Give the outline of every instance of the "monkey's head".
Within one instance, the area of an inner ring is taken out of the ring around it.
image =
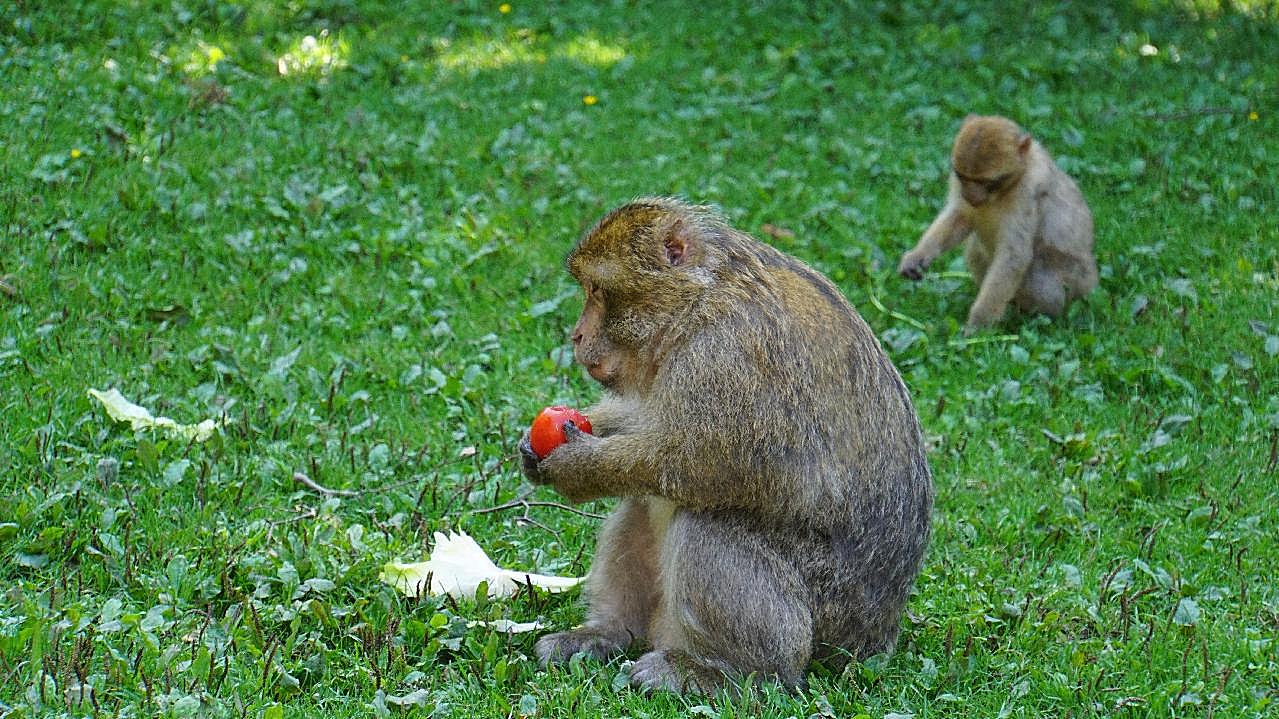
[[[970,115],[965,120],[955,140],[952,152],[952,170],[959,183],[962,196],[971,205],[980,206],[999,196],[1016,185],[1025,170],[1033,139],[1015,123],[1003,117]]]
[[[722,221],[712,211],[667,198],[642,198],[612,211],[580,239],[566,259],[568,271],[577,279],[585,293],[584,309],[571,334],[576,358],[598,382],[619,391],[635,385],[655,369],[652,352],[664,334],[674,327],[705,288],[714,282],[712,269],[719,264],[713,240],[724,235]]]

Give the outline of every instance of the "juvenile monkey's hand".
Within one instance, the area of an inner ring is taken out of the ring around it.
[[[964,337],[969,337],[997,324],[1002,319],[1003,311],[1001,307],[999,310],[991,310],[975,305],[970,310],[968,319],[963,330]]]
[[[922,279],[924,271],[930,263],[929,259],[913,251],[909,251],[902,256],[898,269],[898,273],[903,277],[912,280],[917,281]]]

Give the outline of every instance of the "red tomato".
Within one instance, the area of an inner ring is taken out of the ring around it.
[[[563,427],[565,422],[572,421],[582,432],[591,433],[592,429],[590,422],[582,413],[574,409],[562,406],[552,406],[544,409],[533,421],[530,431],[530,443],[534,452],[539,458],[543,458],[567,440]]]

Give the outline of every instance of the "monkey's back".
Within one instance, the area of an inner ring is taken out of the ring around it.
[[[1047,153],[1043,152],[1047,169],[1038,191],[1040,206],[1040,223],[1036,236],[1036,254],[1057,271],[1072,298],[1083,296],[1097,286],[1098,272],[1094,252],[1094,225],[1091,212],[1082,193],[1073,179],[1058,167]]]
[[[831,282],[804,263],[742,236],[739,251],[719,271],[718,292],[704,298],[703,316],[720,319],[698,328],[679,357],[672,357],[665,400],[688,418],[704,406],[724,408],[714,417],[701,417],[695,442],[685,444],[702,448],[702,462],[690,456],[671,465],[696,474],[679,480],[726,482],[725,498],[734,496],[731,485],[755,486],[754,506],[725,508],[744,510],[791,540],[777,544],[777,552],[801,568],[813,592],[819,641],[857,650],[859,637],[895,638],[900,612],[918,570],[929,537],[932,487],[919,423],[904,382],[868,326]],[[883,642],[871,642],[870,652],[884,650]]]

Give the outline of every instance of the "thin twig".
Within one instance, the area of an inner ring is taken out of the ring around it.
[[[1209,703],[1206,714],[1205,719],[1212,719],[1217,702],[1234,670],[1233,667],[1226,667],[1222,673],[1216,690],[1212,696]]]
[[[517,523],[528,524],[545,531],[549,533],[557,539],[561,536],[559,532],[529,517],[526,510],[526,513],[515,520]]]
[[[546,501],[528,500],[522,496],[502,504],[479,509],[471,510],[473,514],[483,514],[513,509],[522,508],[526,510],[531,507],[549,507],[564,510],[582,516],[595,519],[604,519],[603,515],[589,512],[556,502]]]
[[[352,490],[339,490],[331,489],[321,486],[304,473],[296,471],[293,475],[293,480],[298,483],[317,493],[326,496],[353,497],[359,496],[360,492]]]
[[[1139,116],[1143,119],[1164,121],[1186,119],[1203,116],[1214,115],[1245,114],[1250,111],[1226,107],[1204,107],[1166,113],[1150,113]]]

